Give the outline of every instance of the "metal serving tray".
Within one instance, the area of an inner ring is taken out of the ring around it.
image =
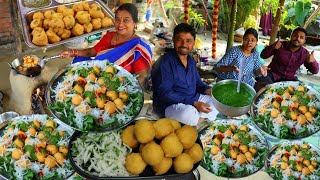
[[[53,0],[49,0],[51,1],[49,5],[37,8],[30,8],[26,6],[24,6],[23,0],[18,0],[18,7],[20,14],[21,21],[23,30],[23,36],[25,40],[25,42],[29,47],[36,48],[48,48],[63,44],[74,40],[78,38],[84,38],[90,35],[105,31],[108,31],[115,28],[112,26],[106,28],[102,28],[97,30],[93,30],[92,32],[83,34],[83,35],[71,37],[67,39],[54,43],[43,46],[39,46],[32,43],[31,30],[32,32],[32,30],[29,25],[32,20],[33,14],[37,12],[44,12],[48,10],[52,10],[56,11],[56,10],[59,5],[63,5],[69,7],[74,6],[72,5],[76,4],[80,2],[64,3],[59,3]],[[85,0],[89,5],[93,3],[96,3],[101,6],[101,8],[105,15],[109,16],[110,18],[114,20],[114,13],[100,0]]]

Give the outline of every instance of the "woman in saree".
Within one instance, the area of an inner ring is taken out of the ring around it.
[[[75,57],[72,63],[88,60],[92,59],[89,57],[95,57],[94,60],[107,60],[110,62],[121,66],[131,73],[139,76],[137,78],[141,85],[143,86],[150,71],[152,60],[152,52],[150,47],[145,41],[135,34],[135,28],[138,21],[138,11],[135,5],[129,3],[125,3],[118,7],[115,13],[115,31],[105,34],[97,44],[93,47],[88,49],[80,50],[71,50],[71,49],[64,51],[60,54],[62,58],[71,57]]]

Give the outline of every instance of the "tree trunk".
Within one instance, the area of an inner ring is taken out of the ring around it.
[[[277,38],[277,36],[279,29],[280,22],[281,18],[281,13],[283,12],[281,12],[283,8],[285,0],[280,0],[279,3],[279,8],[277,9],[276,16],[274,22],[274,24],[272,28],[270,40],[269,45],[273,44],[274,43],[276,38]]]
[[[320,1],[318,4],[318,7],[307,20],[304,25],[303,28],[306,29],[312,20],[312,19],[316,17],[320,10]]]
[[[237,4],[237,0],[233,0],[231,12],[230,22],[228,23],[230,23],[228,37],[227,43],[227,47],[226,51],[233,46],[234,37],[234,33],[236,21]]]

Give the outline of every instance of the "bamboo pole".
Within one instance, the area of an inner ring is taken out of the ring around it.
[[[269,45],[273,44],[275,41],[275,40],[277,37],[279,29],[280,22],[281,16],[281,12],[283,8],[285,0],[280,0],[279,3],[279,8],[277,9],[276,16],[274,22],[274,24],[272,28],[270,40]]]
[[[318,2],[318,7],[311,15],[307,20],[304,25],[303,28],[306,29],[310,23],[311,23],[312,19],[316,17],[320,10],[320,2]]]
[[[237,4],[237,0],[233,0],[232,5],[230,24],[227,43],[227,47],[226,51],[227,50],[233,46],[234,37],[234,33],[236,21]]]

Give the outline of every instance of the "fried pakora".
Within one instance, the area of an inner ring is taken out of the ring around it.
[[[51,20],[52,19],[52,15],[56,12],[52,10],[48,10],[44,12],[44,17],[47,19]]]
[[[77,3],[75,4],[74,4],[72,8],[75,12],[84,11],[83,5],[81,3]]]
[[[70,15],[70,16],[74,16],[75,13],[74,13],[73,9],[68,8],[64,8],[66,9],[63,9],[62,13],[64,17]]]
[[[178,129],[175,131],[180,141],[183,145],[184,149],[188,149],[189,148],[195,143],[198,136],[198,134],[194,127],[188,125],[184,125],[184,126],[179,129]]]
[[[202,160],[200,159],[202,159],[204,155],[203,150],[199,144],[197,143],[196,143],[190,148],[185,150],[184,152],[190,155],[191,159],[192,158],[194,162],[194,164],[200,161]]]
[[[41,12],[37,12],[33,14],[33,19],[37,19],[42,20],[44,19],[44,14]]]
[[[90,23],[86,24],[84,24],[83,27],[84,27],[84,31],[87,33],[91,32],[93,28],[93,25]]]
[[[105,16],[100,6],[92,8],[89,10],[89,12],[90,16],[94,19],[97,18],[101,18],[101,19],[105,17]]]
[[[155,172],[155,175],[160,175],[164,174],[171,168],[172,164],[172,158],[170,158],[164,157],[160,163],[153,166],[152,167]]]
[[[174,167],[174,170],[178,173],[187,173],[191,171],[193,167],[193,160],[187,153],[183,153],[181,154],[177,157],[175,158],[173,163]]]
[[[94,30],[100,29],[101,27],[101,19],[99,18],[95,19],[92,19],[91,22],[92,25]]]
[[[74,26],[76,22],[73,16],[69,15],[67,17],[66,15],[63,19],[63,23],[64,21],[65,27],[66,29],[70,29]]]
[[[152,141],[148,143],[143,147],[141,155],[142,155],[144,161],[148,164],[152,166],[160,163],[164,157],[164,153],[160,145],[157,144],[153,141]]]
[[[44,19],[43,22],[43,28],[45,29],[49,29],[50,27],[51,20],[49,19]]]
[[[155,138],[159,139],[160,140],[164,138],[166,136],[173,132],[173,127],[171,123],[168,119],[162,118],[164,119],[160,119],[156,121],[153,125],[155,130]]]
[[[104,28],[109,27],[113,25],[113,23],[112,19],[108,17],[104,17],[101,22],[101,26]]]
[[[66,39],[70,38],[71,34],[71,31],[67,29],[63,29],[63,33],[60,35],[61,39]]]
[[[72,35],[77,36],[82,35],[84,32],[84,28],[81,24],[77,23],[73,26],[73,27],[71,31]]]
[[[53,43],[61,41],[61,39],[50,27],[50,29],[46,31],[47,36],[50,43]]]
[[[52,19],[58,18],[59,19],[63,19],[63,14],[61,13],[55,13],[52,15]]]
[[[136,137],[139,143],[147,143],[153,140],[155,136],[155,130],[152,123],[150,121],[146,120],[138,120],[135,125],[134,128],[135,137]]]
[[[59,18],[53,18],[50,23],[50,29],[52,29],[57,35],[61,35],[63,32],[64,27],[65,29],[65,25],[63,20]]]
[[[165,154],[165,157],[176,157],[181,154],[183,150],[183,146],[181,142],[180,142],[178,137],[177,137],[175,133],[171,133],[171,134],[167,136],[161,141],[160,145],[162,148]]]
[[[48,38],[45,31],[44,32],[43,28],[38,28],[40,27],[36,28],[35,28],[32,33],[33,36],[32,41],[35,45],[43,46],[48,44]]]
[[[62,13],[64,9],[68,8],[67,7],[63,5],[59,5],[57,8],[56,12],[58,13]]]
[[[134,132],[134,125],[131,125],[127,127],[122,131],[121,136],[122,141],[131,148],[133,148],[138,147],[139,143],[135,137]]]
[[[75,18],[78,22],[78,23],[82,24],[86,24],[90,23],[91,19],[90,14],[89,15],[87,11],[80,11],[76,14]]]
[[[42,27],[42,20],[38,19],[36,19],[32,20],[32,22],[30,24],[30,28],[33,29],[37,27]]]
[[[126,157],[125,164],[126,170],[132,175],[138,175],[143,172],[147,164],[146,163],[143,159],[140,153],[132,153]]]

